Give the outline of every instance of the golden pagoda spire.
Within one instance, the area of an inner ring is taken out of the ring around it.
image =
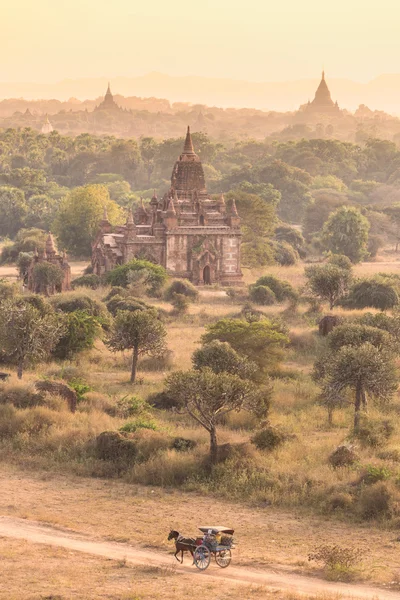
[[[184,147],[183,154],[195,154],[191,135],[190,130],[190,126],[187,127],[187,132]]]

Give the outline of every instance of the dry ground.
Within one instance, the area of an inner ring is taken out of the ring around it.
[[[321,573],[307,561],[308,553],[324,543],[356,546],[362,550],[363,562],[359,577],[372,582],[391,582],[399,575],[398,555],[400,544],[397,533],[368,526],[359,526],[326,519],[263,507],[241,505],[193,493],[131,485],[111,480],[97,480],[67,476],[62,477],[52,473],[33,473],[2,464],[0,470],[0,515],[23,518],[68,528],[97,539],[128,543],[168,553],[173,548],[166,538],[171,527],[190,535],[195,535],[197,526],[212,522],[235,526],[238,545],[234,557],[235,565],[243,567],[273,568],[305,574]]]

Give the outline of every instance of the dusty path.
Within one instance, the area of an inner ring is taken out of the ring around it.
[[[0,537],[23,539],[30,542],[60,547],[102,557],[118,560],[125,560],[134,565],[149,565],[161,567],[176,567],[179,572],[192,573],[194,577],[204,577],[226,583],[237,584],[250,584],[261,585],[271,588],[306,594],[328,593],[333,594],[341,594],[346,597],[375,600],[394,600],[399,598],[399,593],[362,585],[354,585],[335,583],[330,583],[320,579],[285,573],[268,569],[256,570],[233,567],[223,571],[219,569],[212,563],[207,571],[201,573],[193,566],[189,566],[190,560],[186,557],[186,565],[181,566],[170,556],[124,544],[96,540],[84,535],[64,529],[59,529],[41,524],[37,522],[2,516],[0,520]]]

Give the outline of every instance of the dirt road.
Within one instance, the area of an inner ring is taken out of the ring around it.
[[[30,542],[55,546],[116,560],[124,560],[134,565],[149,565],[161,567],[173,567],[182,572],[192,573],[194,577],[204,577],[221,582],[233,584],[248,584],[262,585],[270,588],[313,595],[319,593],[341,594],[345,597],[350,597],[359,599],[394,600],[399,598],[399,592],[389,591],[363,585],[355,585],[336,583],[330,583],[323,580],[270,569],[256,570],[233,567],[222,571],[212,563],[207,571],[199,572],[194,566],[190,565],[190,559],[186,557],[186,565],[180,566],[173,557],[125,544],[97,540],[70,530],[59,529],[36,522],[2,516],[0,520],[0,536],[26,540]]]

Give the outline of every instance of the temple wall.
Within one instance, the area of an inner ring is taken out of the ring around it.
[[[186,235],[173,234],[167,236],[166,249],[166,269],[171,272],[182,273],[186,272],[188,268],[188,236]]]
[[[223,241],[222,261],[221,268],[222,272],[228,274],[232,274],[237,273],[240,269],[240,238],[235,236],[236,237],[232,237],[224,236]]]

